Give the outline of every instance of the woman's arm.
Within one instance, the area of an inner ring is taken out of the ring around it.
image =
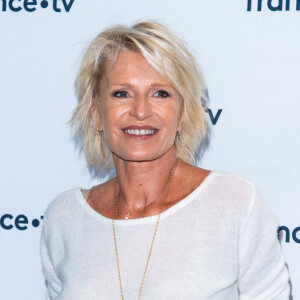
[[[277,229],[279,225],[278,219],[271,209],[262,199],[259,193],[255,190],[251,204],[249,208],[247,217],[241,226],[239,238],[239,268],[238,287],[241,300],[285,300],[289,299],[290,289],[288,271],[285,264],[285,260],[282,253],[280,244],[277,237]]]
[[[46,300],[54,300],[59,293],[61,289],[61,282],[56,273],[50,256],[49,253],[49,246],[46,237],[46,232],[45,234],[46,228],[46,223],[44,219],[44,222],[41,236],[40,249],[43,273],[45,278],[45,282],[47,287],[47,293]]]

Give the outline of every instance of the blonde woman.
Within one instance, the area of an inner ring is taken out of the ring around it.
[[[253,184],[239,176],[217,171],[210,171],[194,166],[194,155],[205,135],[206,124],[201,99],[205,99],[203,80],[195,60],[179,38],[161,24],[147,20],[131,27],[117,26],[105,30],[94,39],[85,52],[75,83],[78,102],[72,121],[77,136],[82,142],[88,164],[102,171],[115,169],[116,177],[89,189],[76,188],[62,194],[49,205],[45,214],[41,243],[42,264],[47,286],[47,299],[72,300],[113,299],[231,299],[289,299],[288,273],[277,237],[278,219],[263,200]]]

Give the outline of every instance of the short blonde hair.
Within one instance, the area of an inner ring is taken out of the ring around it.
[[[75,89],[78,103],[71,120],[72,127],[75,131],[75,136],[80,138],[82,146],[88,165],[105,170],[114,168],[111,152],[102,138],[103,134],[98,134],[89,113],[92,101],[99,94],[99,82],[105,71],[108,60],[113,64],[116,60],[120,51],[125,50],[136,51],[144,57],[151,67],[169,82],[175,88],[182,98],[181,114],[183,125],[181,133],[176,135],[175,141],[177,157],[189,163],[195,163],[195,153],[206,133],[206,124],[205,111],[201,101],[206,100],[204,81],[195,59],[181,40],[163,25],[154,21],[142,21],[130,27],[119,25],[107,29],[98,35],[89,45],[83,56],[75,82]]]

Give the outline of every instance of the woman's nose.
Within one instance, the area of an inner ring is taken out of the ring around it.
[[[135,117],[139,120],[143,120],[147,118],[152,115],[151,105],[149,103],[146,96],[137,96],[133,104],[130,114],[131,115]]]

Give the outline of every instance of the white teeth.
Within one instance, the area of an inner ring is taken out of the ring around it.
[[[158,130],[149,130],[145,129],[147,130],[143,129],[140,130],[136,129],[125,129],[124,131],[127,133],[137,135],[148,135],[153,134]]]

